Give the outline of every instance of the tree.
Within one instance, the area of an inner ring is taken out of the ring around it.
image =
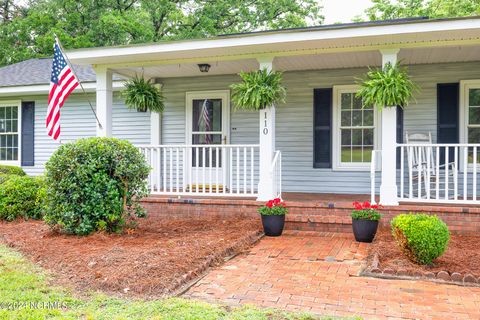
[[[54,33],[58,36],[65,48],[81,48],[151,42],[163,40],[202,38],[220,34],[282,28],[307,26],[307,22],[320,25],[324,18],[320,13],[321,8],[315,0],[141,0],[31,0],[22,10],[22,15],[7,14],[9,23],[3,23],[0,19],[0,66],[34,57],[50,56],[52,52]],[[12,1],[0,0],[0,5],[4,2]]]
[[[372,0],[373,6],[367,9],[365,13],[367,16],[368,20],[380,20],[404,18],[415,17],[445,18],[450,17],[471,16],[480,14],[480,0]]]

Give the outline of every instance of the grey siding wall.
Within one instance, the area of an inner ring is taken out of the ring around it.
[[[128,140],[136,145],[143,144],[150,144],[150,112],[137,112],[137,111],[128,109],[125,105],[119,93],[115,93],[114,98],[112,114],[112,136],[118,138]]]
[[[26,101],[35,101],[35,166],[23,167],[27,174],[34,175],[39,175],[43,173],[45,163],[56,149],[63,143],[70,142],[80,138],[91,137],[96,136],[96,124],[94,116],[86,99],[82,94],[76,94],[69,97],[61,112],[61,121],[62,129],[61,142],[56,142],[46,134],[45,124],[45,120],[47,109],[47,103],[46,96],[22,97]],[[118,94],[115,94],[113,109],[113,136],[118,138],[130,140],[133,144],[150,144],[150,114],[128,110],[124,105]],[[95,103],[95,95],[89,95],[90,102]]]
[[[290,72],[284,73],[284,82],[288,92],[286,104],[277,107],[276,132],[277,149],[281,150],[283,155],[283,190],[289,192],[346,193],[369,193],[370,181],[369,171],[335,171],[331,169],[313,169],[313,89],[331,87],[335,85],[347,85],[355,83],[355,78],[362,76],[366,68],[321,70]],[[460,80],[480,78],[480,61],[471,63],[459,63],[420,65],[410,66],[410,73],[421,89],[413,103],[405,110],[405,132],[431,132],[436,142],[436,83],[460,82]],[[164,79],[164,90],[167,100],[167,106],[163,119],[163,143],[185,143],[185,91],[226,90],[229,84],[238,81],[238,77],[233,75],[221,76],[174,79]],[[231,112],[231,143],[237,144],[246,143],[258,143],[258,113],[254,112]]]
[[[277,149],[281,150],[283,155],[283,189],[287,192],[350,193],[368,193],[370,184],[369,171],[335,171],[331,169],[313,169],[313,89],[331,87],[335,85],[355,84],[355,78],[360,76],[367,70],[363,68],[350,69],[321,70],[290,72],[284,73],[284,83],[288,90],[287,103],[277,108]],[[421,89],[414,102],[405,111],[405,132],[431,132],[436,142],[436,83],[457,82],[461,80],[480,78],[480,62],[463,63],[437,64],[410,66],[410,73]],[[162,118],[162,144],[185,144],[185,93],[189,91],[220,90],[227,90],[230,84],[240,80],[236,75],[163,79],[163,88],[166,99],[166,108]],[[150,113],[140,113],[126,109],[117,94],[114,99],[113,120],[113,136],[128,140],[136,144],[148,144],[150,140]],[[72,96],[62,111],[63,140],[70,141],[80,137],[95,136],[95,121],[88,105],[81,96]],[[35,127],[35,167],[24,167],[29,174],[40,174],[43,170],[43,164],[58,146],[45,134],[44,123],[46,108],[46,97],[35,97],[36,104]],[[234,144],[245,144],[258,143],[259,120],[257,112],[236,112],[232,111],[230,117],[231,134],[230,142]]]
[[[79,138],[94,136],[96,131],[95,120],[91,110],[85,98],[80,95],[72,95],[64,106],[61,111],[61,142],[56,142],[46,134],[45,121],[47,109],[47,95],[35,97],[24,97],[23,100],[28,101],[35,101],[35,158],[35,165],[32,167],[23,167],[27,174],[34,175],[39,175],[43,173],[45,163],[56,149],[63,143],[75,140]],[[94,102],[94,96],[90,96],[89,99]]]

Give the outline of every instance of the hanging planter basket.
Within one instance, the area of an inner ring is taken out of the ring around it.
[[[233,84],[229,87],[232,89],[232,100],[236,110],[259,110],[276,105],[278,103],[285,103],[286,90],[282,85],[282,72],[269,71],[265,68],[261,70],[249,72],[241,72],[239,75],[243,81],[237,84]]]
[[[122,93],[126,104],[128,108],[136,110],[140,112],[145,112],[149,111],[151,112],[162,113],[164,109],[164,98],[159,88],[158,88],[149,80],[147,80],[142,77],[135,76],[135,77],[125,81],[124,83],[125,89]]]
[[[362,99],[363,106],[377,106],[381,109],[385,107],[406,107],[414,97],[414,93],[418,91],[418,87],[411,79],[406,68],[402,67],[397,63],[393,65],[389,63],[382,69],[371,69],[366,75],[364,79],[357,79],[361,89],[357,92],[356,96]]]

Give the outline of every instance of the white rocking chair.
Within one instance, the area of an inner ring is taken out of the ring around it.
[[[448,177],[453,176],[456,170],[456,166],[455,162],[450,162],[446,164],[440,164],[437,171],[436,164],[436,157],[435,153],[440,149],[431,147],[420,147],[407,147],[407,158],[409,165],[409,174],[411,174],[414,186],[413,189],[414,196],[421,198],[426,198],[428,193],[432,197],[437,191],[436,187],[437,178],[439,181],[439,191],[445,192],[446,174],[448,167]],[[425,145],[432,144],[432,136],[430,132],[428,134],[420,133],[416,133],[410,134],[405,132],[406,144],[423,144]],[[449,181],[448,190],[448,195],[453,189],[450,188],[450,183]],[[418,186],[421,182],[420,193]],[[448,180],[453,183],[453,179]]]

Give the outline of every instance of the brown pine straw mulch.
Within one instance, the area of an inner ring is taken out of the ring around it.
[[[182,219],[168,219],[156,217],[138,220],[138,227],[133,234],[112,234],[98,233],[84,237],[54,233],[41,221],[0,222],[0,241],[20,251],[37,263],[52,272],[55,283],[74,288],[81,291],[97,290],[118,295],[148,298],[160,297],[173,293],[205,272],[208,267],[221,263],[227,257],[241,252],[249,248],[260,236],[260,225],[257,219],[224,219],[220,218]]]
[[[406,275],[412,275],[425,274],[429,272],[437,273],[444,270],[450,274],[457,272],[463,275],[470,274],[477,278],[480,277],[480,236],[473,236],[451,235],[447,250],[443,255],[435,260],[433,266],[423,266],[412,262],[401,252],[394,240],[390,232],[386,230],[382,230],[377,234],[375,239],[370,248],[369,257],[369,266],[375,254],[378,256],[380,270],[389,269],[396,273],[400,273]]]

